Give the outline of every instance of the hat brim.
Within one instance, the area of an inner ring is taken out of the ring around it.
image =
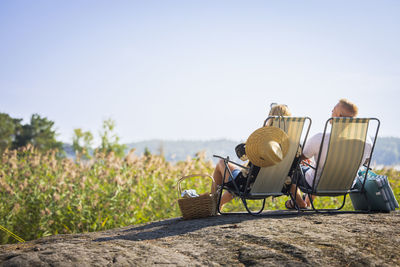
[[[271,126],[267,126],[258,129],[252,133],[249,137],[246,142],[246,154],[250,161],[255,165],[261,167],[265,167],[272,166],[278,163],[284,159],[288,152],[290,143],[288,136],[283,130],[277,127]]]

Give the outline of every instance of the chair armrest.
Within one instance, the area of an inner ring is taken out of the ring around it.
[[[245,169],[249,170],[250,168],[237,163],[230,160],[229,161],[229,157],[224,158],[224,157],[217,155],[213,155],[213,157],[219,158],[224,160],[225,162],[229,162],[235,165]]]

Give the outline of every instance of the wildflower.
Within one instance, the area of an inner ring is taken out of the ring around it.
[[[64,173],[62,173],[59,179],[59,183],[62,184],[65,182],[64,180],[66,176],[66,174]]]
[[[72,192],[74,188],[74,185],[72,184],[68,184],[68,188],[70,192]]]
[[[15,150],[13,150],[10,159],[9,157],[8,163],[9,163],[11,168],[13,169],[17,169],[18,168],[17,161],[18,163],[17,155],[17,151]]]
[[[125,162],[129,165],[130,165],[134,164],[137,159],[137,157],[134,153],[136,149],[134,148],[130,150],[128,154],[127,154],[125,158]]]
[[[13,208],[13,212],[16,213],[20,210],[20,204],[18,203],[16,203]]]
[[[6,148],[3,153],[2,158],[2,163],[5,164],[8,162],[8,156],[9,152],[8,148]]]
[[[50,165],[50,166],[52,169],[56,169],[57,165],[57,161],[55,157],[55,151],[53,151],[51,156]]]
[[[26,150],[32,152],[34,152],[34,146],[32,144],[28,143],[26,147]]]
[[[40,191],[40,192],[45,193],[46,193],[47,189],[46,184],[39,184],[39,187],[38,187]]]
[[[52,214],[51,213],[50,209],[46,207],[45,209],[45,213],[48,215]]]
[[[53,194],[53,198],[55,201],[59,201],[60,199],[60,195],[56,193]]]
[[[125,182],[121,177],[120,175],[117,175],[115,178],[116,183],[119,185],[121,185],[121,186],[125,184]]]
[[[14,191],[12,189],[7,183],[0,181],[0,185],[5,189],[5,191],[11,195],[14,195]]]

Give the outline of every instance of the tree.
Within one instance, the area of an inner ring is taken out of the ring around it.
[[[15,139],[13,143],[11,148],[13,149],[17,149],[21,147],[25,147],[28,143],[32,143],[31,125],[27,124],[24,125],[20,124],[15,129]]]
[[[86,158],[90,158],[90,153],[89,153],[91,149],[93,140],[93,136],[91,132],[89,131],[84,132],[82,129],[78,128],[79,129],[74,129],[73,143],[72,147],[73,146],[75,153],[79,152],[80,153]]]
[[[3,152],[6,148],[11,149],[17,149],[26,146],[27,144],[31,144],[41,151],[46,151],[52,149],[57,149],[62,152],[62,143],[56,140],[56,132],[53,130],[54,122],[49,120],[48,119],[37,114],[33,114],[29,124],[21,124],[22,119],[16,119],[11,117],[5,113],[0,113],[0,152]]]
[[[22,119],[15,119],[9,116],[8,114],[4,113],[0,113],[0,153],[3,153],[6,148],[12,148],[14,143],[15,143],[17,131],[21,126],[20,121],[21,123]]]
[[[144,148],[144,156],[146,157],[150,157],[151,156],[151,152],[147,146]]]
[[[103,121],[103,131],[100,132],[101,142],[100,151],[101,151],[107,154],[111,152],[114,152],[116,156],[122,157],[125,155],[126,145],[120,144],[119,143],[119,138],[114,132],[115,125],[115,121],[111,119],[108,119]]]
[[[51,149],[55,149],[62,150],[62,142],[58,142],[56,139],[56,132],[52,129],[54,125],[54,122],[49,120],[45,117],[43,118],[37,114],[32,114],[30,122],[30,135],[31,139],[30,143],[35,147],[41,151],[46,151]]]

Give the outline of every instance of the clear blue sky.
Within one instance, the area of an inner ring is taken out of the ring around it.
[[[399,110],[400,100],[400,1],[234,1],[230,0],[212,1],[93,1],[35,1],[1,0],[0,5],[0,111],[27,121],[34,112],[54,121],[60,140],[70,142],[75,128],[92,131],[96,136],[104,119],[111,118],[117,122],[117,132],[124,143],[155,138],[168,139],[206,139],[224,138],[243,140],[262,123],[267,114],[269,103],[275,102],[288,104],[294,115],[309,116],[313,119],[312,132],[319,132],[339,98],[348,98],[359,106],[361,117],[379,117],[382,122],[380,136],[400,136]]]

